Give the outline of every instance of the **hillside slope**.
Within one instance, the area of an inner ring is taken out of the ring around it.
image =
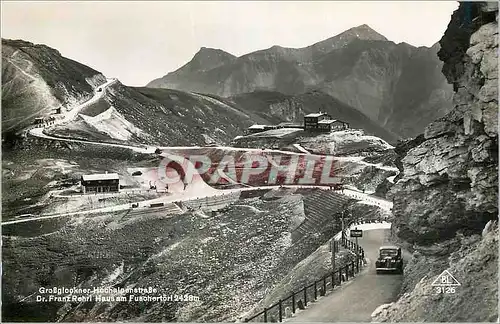
[[[440,72],[442,65],[436,54],[439,48],[437,44],[431,48],[421,47],[417,48],[404,43],[398,44],[392,43],[365,24],[351,29],[327,40],[299,49],[276,46],[231,59],[222,65],[198,67],[203,51],[198,52],[188,66],[193,66],[188,74],[184,68],[166,75],[149,83],[148,87],[159,87],[213,94],[226,97],[258,90],[278,91],[290,95],[299,94],[312,90],[321,90],[359,110],[383,127],[403,137],[413,136],[421,132],[429,122],[444,115],[451,107],[451,87]]]
[[[56,126],[45,131],[50,134],[67,137],[112,142],[142,143],[152,145],[203,145],[209,143],[215,143],[224,144],[240,134],[249,126],[253,124],[251,117],[235,108],[208,96],[174,90],[128,87],[118,82],[108,88],[104,97],[97,103],[83,110],[78,118],[73,123]]]
[[[40,45],[20,40],[14,40],[2,39],[2,133],[16,131],[32,123],[36,117],[48,116],[54,112],[56,108],[63,106],[69,109],[74,106],[88,99],[92,94],[94,88],[106,82],[106,78],[99,72],[77,62],[64,57],[56,50],[44,45]]]
[[[102,97],[86,107],[81,106],[96,94],[96,89],[107,81],[105,76],[91,68],[62,56],[57,50],[44,45],[31,43],[26,41],[2,39],[2,130],[4,147],[10,147],[12,143],[19,140],[18,135],[22,129],[31,126],[37,117],[52,117],[61,118],[68,112],[73,112],[73,108],[79,108],[74,119],[45,129],[45,133],[51,135],[96,141],[178,145],[203,144],[210,142],[227,143],[253,123],[250,117],[236,109],[215,99],[201,95],[172,90],[127,87],[118,82],[104,89]],[[224,62],[229,58],[218,58],[211,63],[201,57],[199,65],[214,64],[220,59]],[[61,114],[56,114],[56,108],[61,108]]]
[[[13,226],[2,237],[4,278],[2,285],[3,318],[9,321],[83,322],[88,321],[111,322],[119,321],[172,322],[234,322],[245,312],[250,310],[295,266],[327,241],[341,225],[332,219],[319,231],[305,234],[300,242],[292,240],[292,231],[305,217],[305,196],[313,193],[294,194],[289,192],[281,197],[259,198],[265,193],[260,193],[254,198],[242,198],[223,212],[214,217],[201,211],[187,212],[177,216],[158,212],[140,213],[131,211],[103,214],[92,217],[74,218],[50,222],[35,233],[26,226]],[[114,294],[92,294],[92,301],[70,302],[51,301],[44,303],[34,301],[39,287],[74,287],[86,288],[156,288],[156,293],[127,292],[123,294],[127,299],[131,297],[153,297],[171,294],[194,297],[181,303],[168,300],[146,301],[116,301],[96,300],[97,295],[108,297]]]

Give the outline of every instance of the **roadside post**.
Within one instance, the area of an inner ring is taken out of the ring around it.
[[[350,231],[350,237],[354,237],[356,241],[356,263],[359,270],[359,252],[358,237],[362,237],[362,230],[358,230],[356,226],[355,229]]]
[[[331,241],[331,245],[332,259],[332,268],[334,273],[335,271],[335,258],[337,251],[338,253],[339,247],[339,242],[336,241],[334,237]]]
[[[345,210],[346,209],[342,210],[341,215],[341,223],[342,231],[343,233],[345,228],[344,225],[344,216]]]

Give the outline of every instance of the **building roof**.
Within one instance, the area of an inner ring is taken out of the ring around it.
[[[251,126],[247,129],[264,129],[265,126],[266,128],[266,125],[258,125],[256,124]]]
[[[382,246],[379,248],[380,250],[389,249],[398,249],[398,247],[393,245],[385,245],[387,246]]]
[[[103,174],[98,174],[86,175],[82,175],[82,180],[85,181],[107,180],[119,180],[119,175],[116,173],[107,173]]]
[[[340,120],[335,120],[327,119],[323,119],[325,120],[318,121],[318,124],[330,124],[336,122],[342,123],[346,124],[346,123]]]
[[[319,117],[325,115],[326,115],[326,113],[320,112],[318,113],[311,113],[307,115],[304,116],[306,117]]]
[[[337,121],[338,120],[322,120],[317,122],[319,123],[317,124],[331,124]]]

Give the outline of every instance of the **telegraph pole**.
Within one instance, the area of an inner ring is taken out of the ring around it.
[[[337,241],[336,243],[335,238],[334,236],[331,242],[332,260],[332,269],[334,273],[335,271],[335,258],[337,246]],[[333,287],[333,282],[332,285]]]
[[[343,234],[345,229],[344,224],[344,217],[345,209],[343,209],[341,213],[341,222],[342,232]]]
[[[359,248],[358,241],[358,236],[355,237],[356,243],[356,259],[358,263],[359,261],[359,251],[358,246]],[[355,230],[357,230],[357,227],[355,227]]]

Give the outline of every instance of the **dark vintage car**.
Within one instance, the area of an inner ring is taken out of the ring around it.
[[[402,255],[401,248],[394,246],[383,246],[379,248],[379,256],[376,262],[376,273],[389,272],[394,272],[402,274],[403,272],[403,260]]]

